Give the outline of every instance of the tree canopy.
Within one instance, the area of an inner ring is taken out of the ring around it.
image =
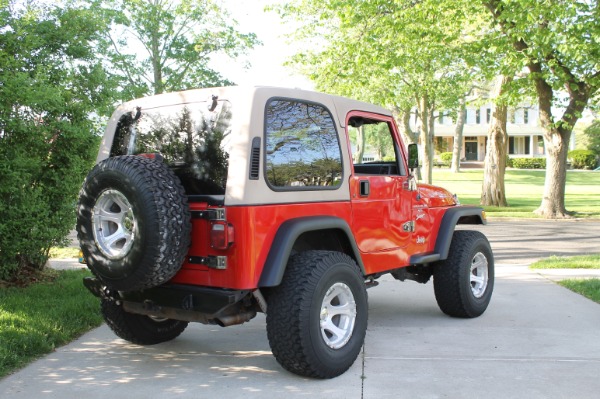
[[[111,28],[105,34],[105,43],[101,51],[106,57],[111,69],[122,77],[124,98],[133,98],[145,95],[194,88],[228,85],[233,83],[209,65],[211,56],[221,53],[235,58],[259,43],[254,33],[240,33],[236,28],[236,22],[230,18],[226,9],[219,5],[218,1],[208,0],[95,0],[92,8],[96,10],[108,20]]]
[[[544,141],[547,154],[546,179],[542,202],[536,213],[549,218],[569,217],[565,205],[566,165],[570,136],[575,124],[592,99],[597,96],[600,85],[600,13],[598,1],[557,0],[551,3],[533,0],[490,0],[483,2],[491,14],[496,25],[513,48],[507,53],[513,65],[528,69],[527,78],[535,89],[538,101],[541,126],[544,130]],[[559,106],[563,113],[555,118],[551,108]]]
[[[433,164],[433,123],[436,110],[458,112],[469,83],[482,72],[476,68],[477,52],[470,50],[481,27],[482,8],[476,8],[468,1],[439,2],[428,0],[416,2],[407,0],[393,2],[377,0],[362,1],[337,1],[297,0],[278,9],[283,17],[304,21],[295,37],[310,44],[296,56],[293,62],[316,83],[318,89],[377,103],[393,109],[398,113],[400,126],[407,130],[408,113],[415,108],[421,140],[425,148],[424,180],[431,182],[431,168]],[[472,17],[470,23],[464,23],[468,17]]]

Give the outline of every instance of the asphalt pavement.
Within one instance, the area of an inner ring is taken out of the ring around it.
[[[598,398],[600,390],[600,305],[555,284],[552,280],[578,273],[573,271],[531,271],[526,264],[540,256],[600,252],[600,222],[561,222],[493,221],[484,228],[496,255],[496,283],[490,307],[481,317],[474,319],[454,319],[441,314],[435,301],[432,284],[422,285],[412,282],[399,282],[387,276],[380,279],[380,285],[369,290],[369,324],[363,351],[349,371],[337,378],[325,381],[302,378],[287,372],[279,366],[271,354],[266,336],[264,315],[243,325],[224,328],[193,324],[176,340],[155,346],[144,347],[131,344],[118,338],[104,325],[0,381],[0,398],[162,398],[166,397],[195,398],[294,398],[298,397],[363,398]],[[77,267],[67,261],[64,267]],[[599,277],[599,272],[584,272]]]

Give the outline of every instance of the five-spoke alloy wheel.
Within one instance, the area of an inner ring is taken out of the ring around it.
[[[268,292],[267,332],[270,345],[276,360],[286,369],[297,374],[317,378],[333,378],[343,373],[354,363],[363,346],[367,325],[367,295],[363,276],[355,261],[347,255],[339,252],[314,250],[301,252],[291,257],[281,284]]]
[[[437,303],[442,311],[451,316],[469,318],[480,316],[486,309],[491,299],[494,283],[494,263],[493,254],[489,243],[485,235],[477,231],[457,230],[453,236],[447,260],[437,262],[434,266],[434,290]]]

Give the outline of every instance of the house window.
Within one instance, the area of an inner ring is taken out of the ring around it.
[[[477,109],[475,114],[476,124],[480,124],[481,122],[481,114],[480,109]]]
[[[509,155],[531,155],[530,148],[530,143],[531,138],[528,136],[524,137],[509,137]]]
[[[490,123],[491,119],[491,108],[487,108],[486,111],[486,123]]]
[[[530,110],[526,109],[524,111],[524,124],[528,124],[529,116],[529,111]]]

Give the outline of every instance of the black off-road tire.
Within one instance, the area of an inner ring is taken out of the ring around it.
[[[136,156],[120,156],[107,159],[96,165],[88,175],[81,190],[77,215],[77,231],[80,245],[89,268],[107,287],[121,291],[134,291],[157,286],[167,281],[177,273],[182,265],[190,245],[191,235],[191,218],[184,189],[176,175],[162,162]],[[112,242],[110,233],[129,237]]]
[[[342,253],[327,251],[306,251],[294,255],[288,263],[282,283],[270,291],[268,296],[267,327],[268,340],[275,358],[285,369],[299,375],[315,378],[331,378],[341,375],[354,363],[362,348],[366,332],[368,317],[368,303],[364,279],[357,265],[352,258]],[[327,334],[330,330],[320,328],[322,318],[342,327],[340,331],[346,331],[345,339],[336,340],[336,335]],[[336,315],[335,306],[346,303],[345,309],[355,309],[353,328],[349,321],[353,318],[343,315]],[[324,301],[329,290],[330,301]]]
[[[173,340],[183,332],[189,323],[184,321],[169,319],[154,319],[148,316],[130,313],[124,311],[122,306],[117,304],[113,299],[102,299],[101,304],[101,312],[106,323],[117,336],[127,341],[140,345],[152,345]]]
[[[446,314],[454,317],[469,318],[477,317],[484,313],[490,303],[494,285],[494,259],[490,245],[485,235],[477,231],[458,230],[454,232],[448,258],[438,262],[434,265],[434,290],[437,303],[441,310]],[[485,276],[476,276],[477,273]]]

